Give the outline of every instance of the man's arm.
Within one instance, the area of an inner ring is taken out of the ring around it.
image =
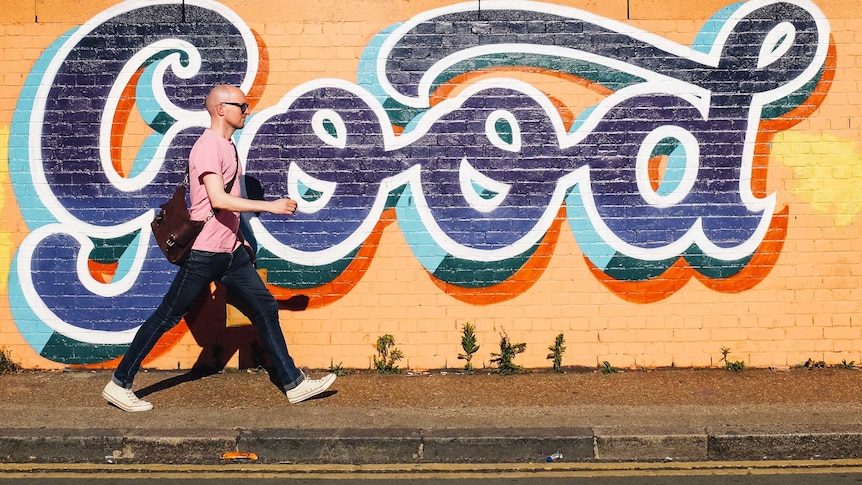
[[[246,199],[246,198],[234,196],[225,192],[223,177],[219,174],[213,173],[209,173],[203,176],[203,182],[211,205],[214,209],[225,210],[236,212],[267,212],[278,214],[290,215],[295,212],[297,205],[296,201],[288,198],[284,198],[271,201]]]

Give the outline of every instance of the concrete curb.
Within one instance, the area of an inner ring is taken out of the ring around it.
[[[563,462],[675,462],[843,459],[862,457],[862,433],[856,431],[811,430],[790,432],[727,430],[713,433],[706,429],[686,428],[666,430],[603,428],[463,429],[312,429],[228,430],[212,429],[123,431],[88,429],[0,429],[0,463],[50,463],[209,464],[219,463],[221,454],[232,450],[257,453],[257,463],[342,464],[481,463],[543,463],[551,453],[561,452]]]

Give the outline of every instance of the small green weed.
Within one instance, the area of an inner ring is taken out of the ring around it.
[[[602,364],[601,372],[606,375],[611,374],[619,373],[620,371],[609,363],[609,361],[603,361]]]
[[[521,372],[523,369],[513,362],[518,353],[519,354],[524,352],[526,348],[526,343],[522,343],[512,344],[509,338],[505,331],[501,332],[500,353],[492,353],[491,363],[497,365],[496,373],[503,375],[509,375]]]
[[[464,354],[458,354],[458,359],[466,361],[465,370],[468,373],[473,373],[474,369],[471,362],[473,355],[481,348],[477,344],[477,340],[474,332],[475,328],[469,321],[463,325],[461,343]]]
[[[855,367],[855,361],[851,361],[849,362],[845,360],[841,360],[843,361],[839,364],[836,364],[832,366],[833,368],[846,369],[854,369]]]
[[[342,362],[334,366],[332,359],[329,368],[329,372],[334,374],[337,376],[344,376],[349,374],[350,372],[349,370],[342,367]]]
[[[11,359],[11,352],[5,347],[0,347],[0,375],[19,371],[21,367]]]
[[[725,369],[730,370],[735,372],[739,372],[745,369],[745,365],[744,361],[731,361],[727,359],[731,349],[727,347],[722,347],[721,349],[722,357],[719,362],[723,361],[725,364]]]
[[[395,342],[394,337],[390,334],[385,334],[377,339],[376,347],[377,351],[377,355],[373,357],[373,362],[376,370],[381,373],[386,374],[397,374],[401,372],[396,363],[403,358],[403,354],[401,350],[395,347]]]
[[[562,332],[556,336],[554,345],[548,347],[548,350],[552,352],[547,355],[547,359],[552,360],[554,372],[561,373],[563,372],[562,367],[562,357],[566,349],[564,345],[564,334]]]

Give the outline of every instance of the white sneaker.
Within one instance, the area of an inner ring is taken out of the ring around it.
[[[321,393],[328,389],[335,380],[336,376],[333,372],[320,379],[313,379],[305,378],[299,385],[292,389],[286,391],[286,395],[290,403],[298,403]]]
[[[115,384],[112,379],[104,388],[102,395],[106,400],[123,410],[129,412],[135,412],[148,411],[153,409],[153,405],[149,402],[139,399],[131,389],[127,389]]]

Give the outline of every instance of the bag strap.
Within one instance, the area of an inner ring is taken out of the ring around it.
[[[239,158],[238,151],[235,144],[231,140],[231,144],[233,148],[235,153],[236,163],[236,167],[234,175],[232,179],[225,186],[225,192],[229,193],[231,190],[238,175],[239,163]]]
[[[236,157],[236,167],[234,175],[232,179],[224,186],[225,192],[229,193],[232,189],[238,175],[239,163],[239,159],[238,152],[235,145],[231,144],[234,149]],[[190,168],[187,165],[184,179],[181,183],[181,185],[189,187]]]

